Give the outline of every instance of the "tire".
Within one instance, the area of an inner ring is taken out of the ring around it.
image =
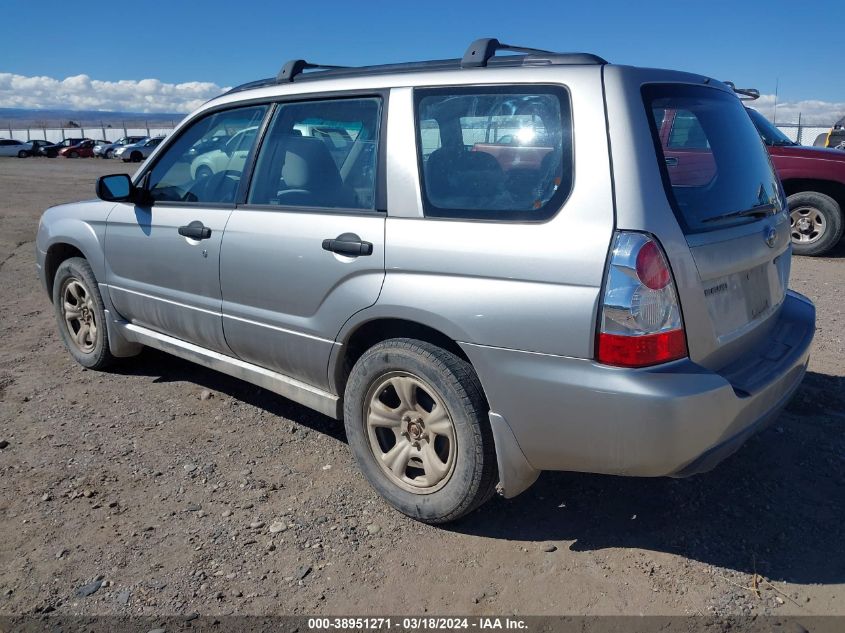
[[[113,158],[113,150],[107,150],[103,157],[107,159],[109,159]]]
[[[788,197],[792,243],[794,252],[799,255],[814,256],[823,255],[836,246],[843,234],[843,219],[841,207],[834,199],[822,193],[808,191],[794,194]]]
[[[352,368],[345,390],[344,421],[349,445],[362,472],[374,489],[394,508],[414,519],[433,524],[453,521],[473,511],[493,495],[498,478],[494,443],[488,417],[488,408],[479,379],[469,363],[450,352],[429,343],[412,339],[398,338],[381,342],[365,352]]]
[[[139,152],[135,151],[130,155],[130,160],[133,162],[141,162],[143,159],[143,155]]]
[[[74,152],[70,152],[68,155],[69,158],[79,158],[79,154],[77,152],[73,151]]]
[[[17,155],[19,159],[20,158],[26,158],[30,155],[28,151],[24,150],[20,150]]]
[[[56,158],[58,155],[58,153],[54,151],[49,151],[51,152],[46,152],[46,156],[49,158]]]
[[[110,350],[103,303],[94,274],[88,262],[83,257],[66,259],[58,268],[53,281],[53,302],[60,337],[72,357],[84,367],[97,370],[105,368],[113,362],[114,358]],[[78,336],[84,325],[88,325],[87,335]],[[81,310],[70,312],[69,306],[82,306]],[[78,318],[66,318],[71,314],[79,314]],[[91,334],[91,324],[95,332]]]

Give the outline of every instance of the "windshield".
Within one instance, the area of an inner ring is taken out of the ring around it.
[[[758,111],[748,108],[747,111],[758,131],[766,144],[773,146],[785,146],[798,145],[790,139]]]
[[[780,186],[760,136],[739,100],[733,95],[715,88],[677,84],[651,84],[643,87],[643,97],[649,116],[660,167],[668,198],[683,229],[688,233],[724,228],[728,226],[756,221],[753,216],[739,213],[769,205],[779,211],[782,207]]]

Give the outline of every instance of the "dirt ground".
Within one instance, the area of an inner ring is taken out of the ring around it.
[[[817,302],[818,329],[809,372],[796,398],[778,421],[711,473],[684,480],[623,478],[546,472],[532,489],[514,500],[497,499],[453,526],[431,527],[415,523],[385,506],[355,469],[340,424],[256,387],[151,350],[107,373],[87,371],[74,363],[58,341],[52,308],[35,275],[33,242],[40,213],[49,205],[92,197],[96,175],[128,170],[120,163],[90,159],[0,159],[0,341],[0,447],[0,522],[0,615],[31,613],[164,615],[199,614],[845,614],[845,349],[845,245],[830,259],[794,258],[791,286]]]

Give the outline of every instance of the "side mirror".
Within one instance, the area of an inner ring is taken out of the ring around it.
[[[135,199],[137,192],[128,175],[124,174],[113,174],[103,176],[98,179],[96,185],[96,193],[97,197],[105,201],[121,202],[122,201],[131,201]]]

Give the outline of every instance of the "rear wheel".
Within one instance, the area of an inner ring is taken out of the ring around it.
[[[94,274],[88,262],[82,258],[71,258],[64,261],[59,267],[54,278],[53,287],[53,302],[60,336],[67,349],[76,361],[85,367],[93,369],[103,369],[115,360],[110,351],[106,326],[104,307]]]
[[[430,523],[441,523],[454,520],[472,511],[491,497],[498,479],[495,452],[487,414],[488,410],[478,377],[468,363],[454,354],[431,344],[411,339],[390,339],[370,348],[353,366],[345,392],[344,416],[348,442],[361,470],[372,486],[395,508],[414,519]]]
[[[842,212],[838,203],[832,198],[824,194],[816,192],[801,192],[789,196],[790,227],[793,249],[796,254],[812,256],[824,254],[833,248],[843,235],[843,223]]]

